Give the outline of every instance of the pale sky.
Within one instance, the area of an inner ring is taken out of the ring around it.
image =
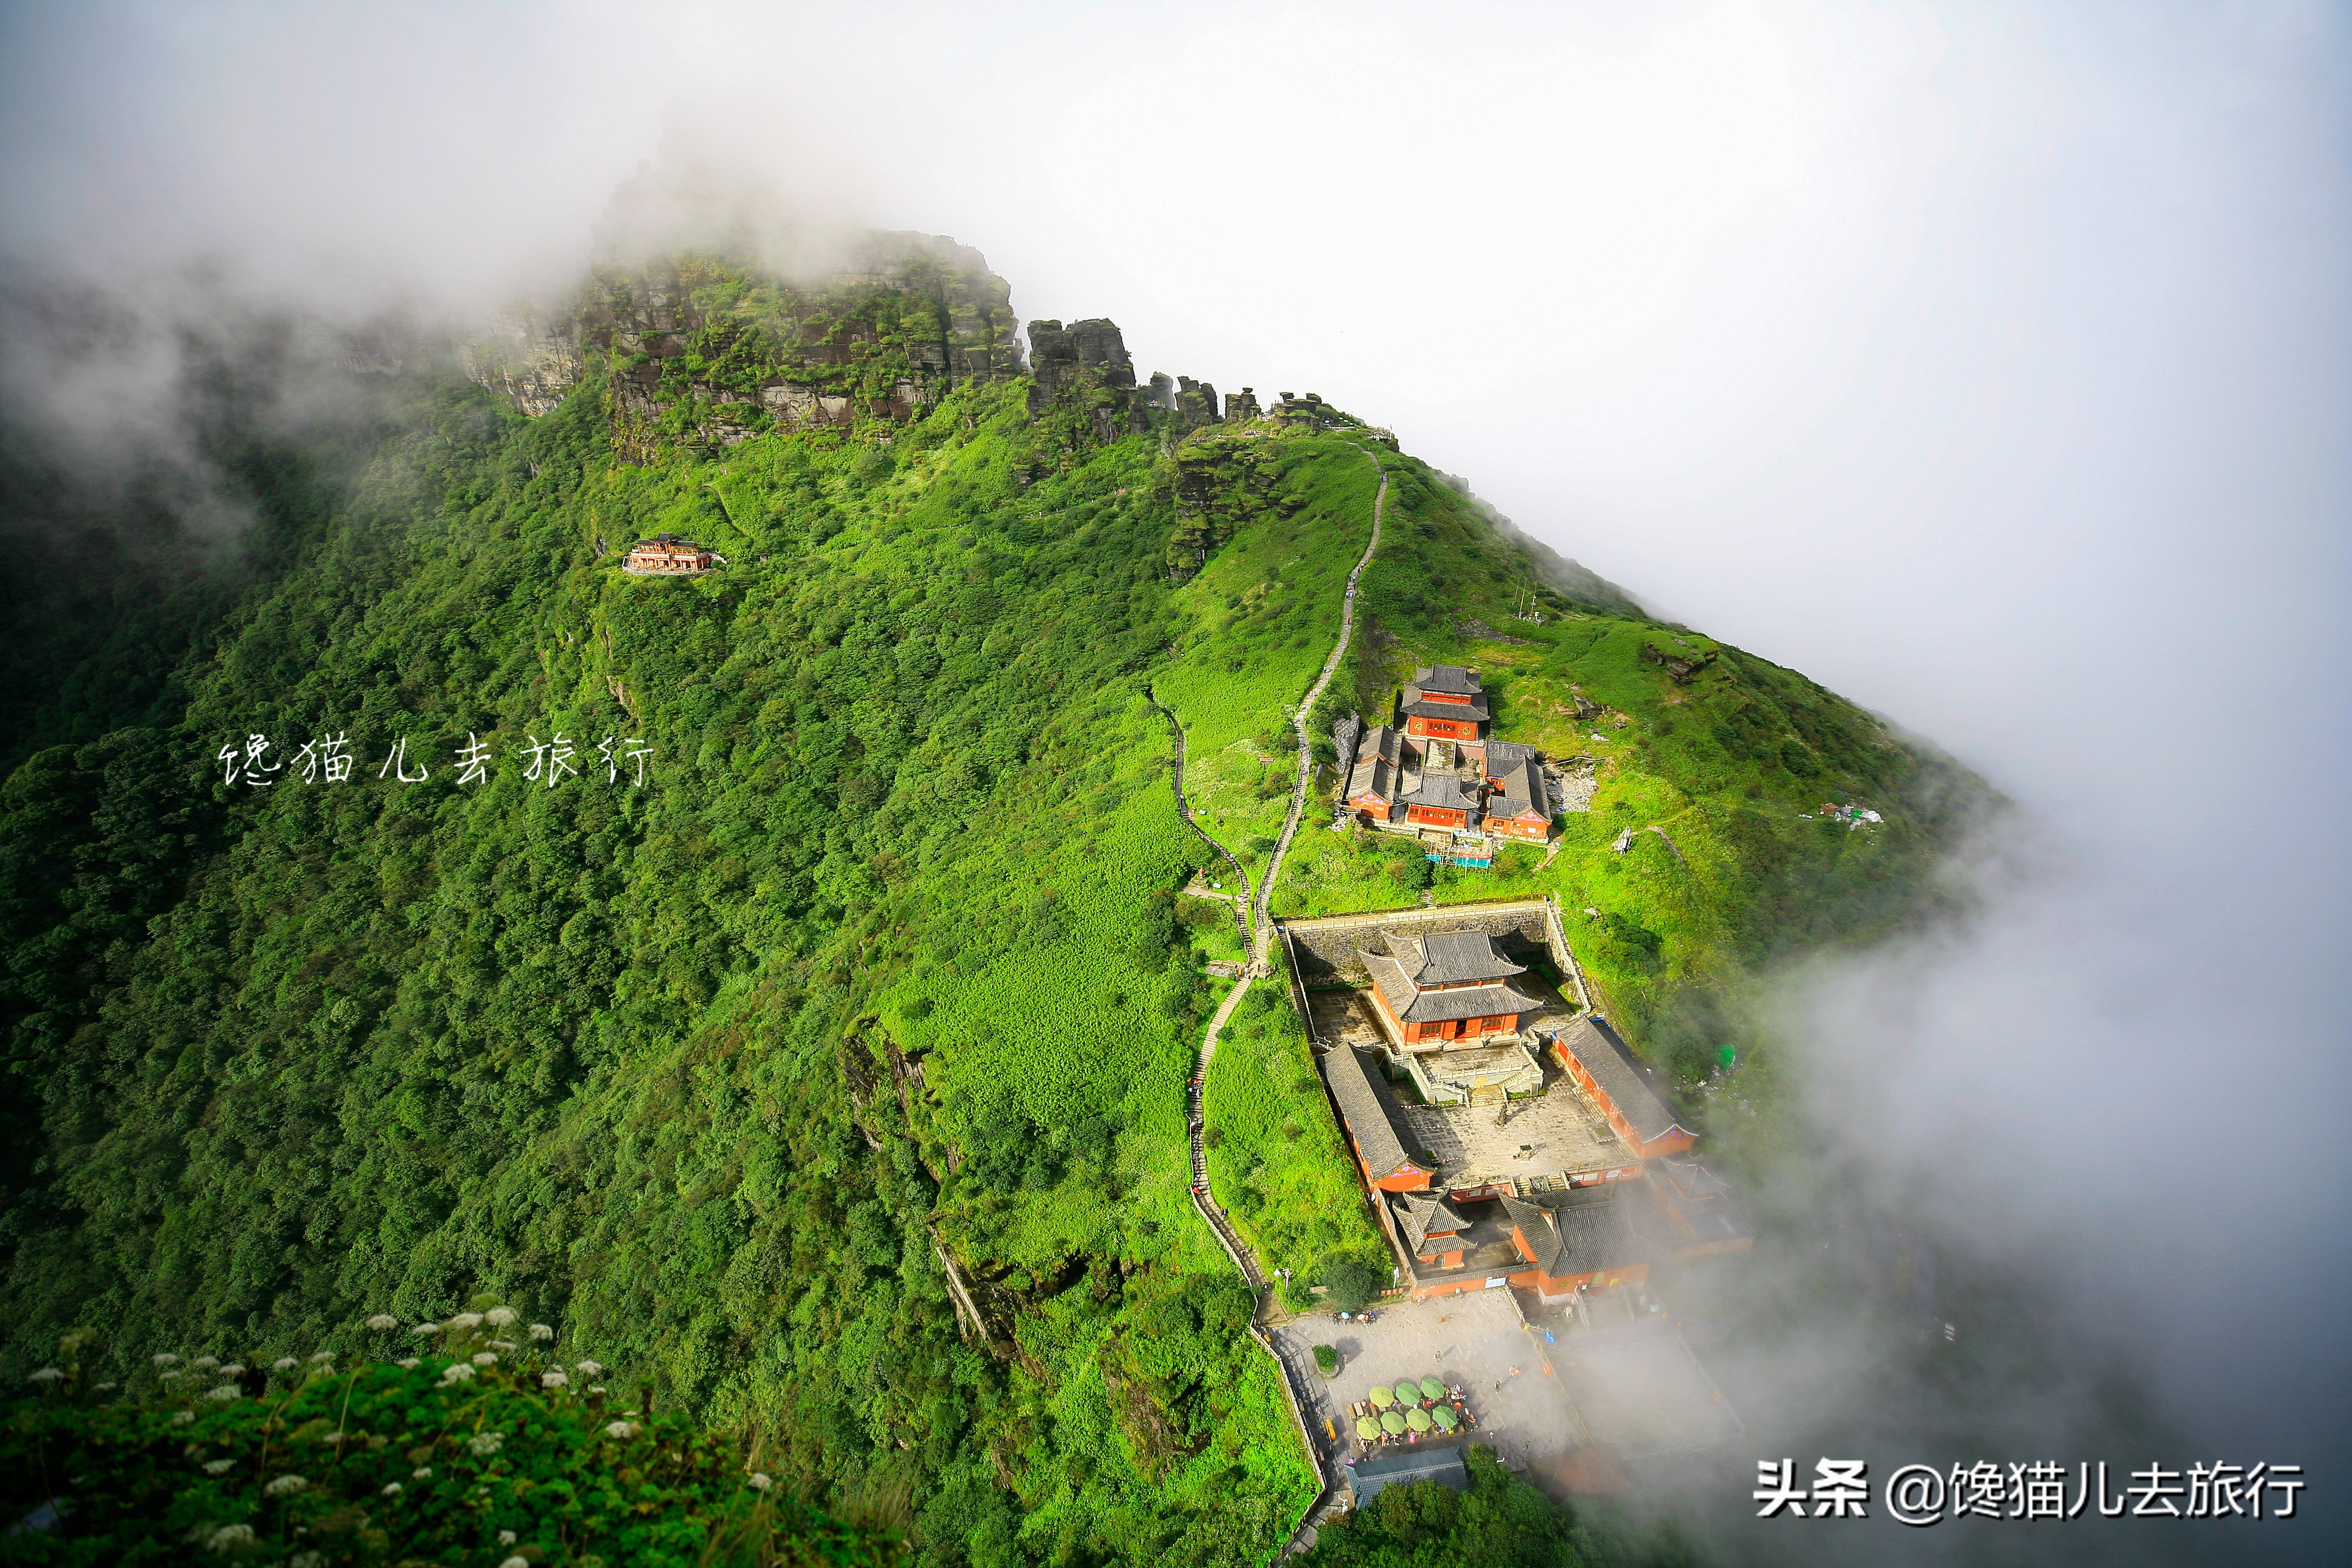
[[[1946,746],[2033,813],[2029,874],[1995,873],[1992,915],[1975,936],[1843,969],[1792,1000],[1822,1040],[1822,1094],[1898,1127],[1914,1168],[2011,1149],[1995,1201],[2095,1217],[2127,1245],[2082,1254],[2085,1300],[2178,1300],[2148,1331],[2179,1405],[2257,1434],[2314,1387],[2335,1397],[2294,1430],[2343,1452],[2342,1293],[2352,1285],[2346,887],[2352,334],[2352,19],[2326,5],[1193,4],[955,6],[16,5],[0,21],[0,195],[13,247],[119,278],[205,253],[265,287],[333,305],[396,296],[485,302],[566,277],[611,186],[677,135],[771,177],[809,209],[953,236],[985,251],[1024,316],[1118,320],[1139,368],[1323,395],[1382,425],[1537,533],[1675,617],[1801,671]],[[2227,1343],[2197,1331],[2221,1297],[2179,1276],[2243,1268],[2271,1282]],[[2220,1128],[2218,1171],[2187,1182],[2168,1141]]]

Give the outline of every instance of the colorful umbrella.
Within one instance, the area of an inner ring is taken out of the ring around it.
[[[1392,1404],[1396,1397],[1387,1385],[1376,1385],[1369,1390],[1368,1397],[1376,1407],[1386,1407]]]
[[[1416,1407],[1405,1412],[1404,1418],[1407,1426],[1416,1432],[1428,1432],[1433,1425],[1430,1413],[1423,1409]]]
[[[1358,1417],[1356,1425],[1356,1431],[1359,1437],[1368,1441],[1377,1438],[1381,1429],[1380,1423],[1371,1416]]]
[[[1392,1409],[1383,1413],[1379,1423],[1382,1430],[1391,1435],[1402,1435],[1407,1428],[1407,1422],[1400,1413]]]
[[[1444,1397],[1446,1391],[1444,1384],[1435,1378],[1423,1378],[1418,1386],[1423,1396],[1431,1400],[1438,1400]]]
[[[1459,1426],[1459,1418],[1454,1409],[1445,1405],[1439,1405],[1428,1413],[1439,1430],[1451,1432]]]

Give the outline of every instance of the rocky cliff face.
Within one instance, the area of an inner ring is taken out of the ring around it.
[[[1131,360],[1118,328],[1107,318],[1075,321],[1066,328],[1056,320],[1031,321],[1028,331],[1034,384],[1030,400],[1033,411],[1044,408],[1064,386],[1086,384],[1110,389],[1133,389],[1136,384]]]
[[[1003,380],[1024,373],[1006,284],[974,249],[939,237],[882,233],[836,273],[806,281],[786,279],[730,258],[697,253],[627,266],[600,265],[572,308],[550,319],[522,312],[488,323],[459,347],[467,374],[534,416],[549,412],[584,376],[593,355],[610,363],[613,437],[625,461],[648,461],[666,447],[726,446],[772,428],[852,427],[863,422],[904,423],[958,384]]]
[[[460,363],[468,378],[512,401],[524,413],[535,418],[551,411],[583,375],[584,367],[576,321],[569,316],[552,319],[528,310],[492,319],[457,346]]]
[[[1316,400],[1263,414],[1251,388],[1223,403],[1210,384],[1157,374],[1140,388],[1119,328],[1108,319],[1029,321],[1030,363],[1024,363],[1006,283],[975,249],[938,236],[877,233],[841,268],[814,280],[789,279],[723,254],[691,252],[633,263],[602,262],[570,309],[546,314],[522,310],[481,325],[458,345],[467,376],[534,417],[551,411],[594,368],[609,369],[609,410],[614,449],[625,462],[652,462],[667,448],[704,449],[734,444],[768,430],[861,430],[881,440],[956,387],[1031,375],[1030,411],[1060,426],[1062,440],[1084,443],[1160,428],[1176,437],[1222,422],[1313,418]]]

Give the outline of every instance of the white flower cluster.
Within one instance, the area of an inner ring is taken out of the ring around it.
[[[224,1402],[234,1401],[241,1396],[241,1390],[235,1384],[225,1384],[208,1391],[205,1397],[210,1400]]]
[[[401,1359],[394,1363],[404,1370],[414,1370],[421,1364],[421,1359],[413,1356]]]
[[[764,1492],[770,1489],[773,1483],[771,1478],[763,1473],[753,1473],[749,1479],[748,1484],[757,1490]]]
[[[435,1473],[432,1466],[422,1466],[412,1471],[412,1479],[424,1480],[431,1479]]]
[[[448,1320],[448,1327],[462,1332],[469,1332],[480,1326],[485,1321],[484,1314],[468,1312],[457,1315]]]
[[[379,1313],[372,1316],[366,1320],[365,1326],[373,1331],[381,1332],[389,1331],[398,1327],[398,1320],[390,1313]]]
[[[635,1425],[625,1420],[618,1420],[607,1425],[604,1429],[607,1435],[616,1439],[626,1440],[635,1436],[638,1430]]]
[[[495,1365],[498,1361],[498,1353],[486,1350],[476,1353],[470,1358],[473,1364],[478,1367],[487,1368]]]
[[[209,1371],[218,1367],[221,1363],[216,1358],[208,1355],[198,1357],[189,1364],[196,1371]]]
[[[567,1385],[569,1381],[567,1374],[559,1369],[542,1373],[540,1380],[543,1388],[551,1389],[559,1389]]]
[[[309,1484],[306,1478],[299,1474],[288,1473],[276,1478],[268,1483],[263,1489],[265,1495],[275,1498],[291,1495],[306,1489]]]
[[[310,1364],[320,1365],[330,1363],[333,1360],[335,1352],[331,1351],[320,1351],[310,1355],[308,1360]]]
[[[222,1526],[211,1531],[205,1542],[209,1549],[216,1552],[227,1551],[234,1547],[253,1542],[256,1533],[250,1525],[238,1523]]]
[[[479,1432],[468,1440],[467,1447],[470,1452],[479,1458],[488,1458],[499,1452],[503,1444],[503,1435],[496,1430]]]
[[[499,1568],[531,1568],[529,1560],[517,1553],[506,1559],[499,1564]]]
[[[311,1551],[296,1554],[287,1560],[286,1568],[323,1568],[324,1557],[320,1552]]]
[[[225,1474],[234,1467],[234,1459],[218,1459],[205,1463],[201,1468],[209,1476],[218,1477]]]
[[[298,1370],[301,1363],[297,1358],[289,1356],[279,1358],[272,1363],[272,1371],[280,1373],[289,1373]]]
[[[575,1370],[584,1376],[593,1380],[602,1376],[606,1369],[602,1364],[593,1360],[583,1360],[576,1363]]]
[[[444,1369],[441,1381],[443,1386],[452,1386],[470,1381],[476,1374],[474,1366],[464,1363],[454,1363]]]
[[[160,1369],[176,1364],[180,1359],[176,1354],[170,1352],[158,1352],[151,1358],[152,1364]]]
[[[504,1307],[498,1307],[486,1313],[484,1321],[495,1328],[504,1328],[511,1325],[518,1321],[518,1315],[510,1309]]]
[[[529,1336],[532,1341],[541,1342],[551,1342],[554,1337],[554,1331],[551,1326],[542,1323],[533,1323],[528,1326]]]
[[[59,1369],[52,1366],[44,1366],[29,1374],[29,1381],[46,1387],[62,1380],[66,1374]]]

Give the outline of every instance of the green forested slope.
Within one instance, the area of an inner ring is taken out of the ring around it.
[[[1442,898],[1545,887],[1601,910],[1571,931],[1640,1042],[1673,1066],[1729,1037],[1739,984],[1791,945],[1866,934],[1907,911],[1942,833],[1922,760],[1802,678],[1606,604],[1547,596],[1541,627],[1507,620],[1530,563],[1434,473],[1329,417],[1226,427],[1120,433],[1080,389],[1031,413],[1025,382],[967,383],[916,419],[615,458],[605,371],[597,364],[557,411],[532,421],[454,377],[404,382],[354,455],[256,470],[280,504],[244,542],[250,585],[182,608],[130,729],[107,717],[124,639],[55,638],[54,700],[26,710],[26,759],[0,787],[0,894],[9,1071],[1,1373],[20,1377],[74,1324],[98,1324],[126,1365],[162,1351],[251,1356],[348,1344],[367,1312],[435,1316],[495,1296],[749,1445],[758,1464],[851,1519],[905,1527],[921,1562],[1259,1560],[1316,1489],[1283,1414],[1276,1370],[1244,1334],[1250,1300],[1186,1203],[1182,1085],[1213,993],[1201,963],[1231,931],[1179,891],[1211,856],[1176,815],[1159,697],[1185,726],[1202,818],[1261,876],[1287,800],[1290,712],[1337,632],[1339,584],[1365,540],[1376,455],[1393,479],[1383,552],[1364,578],[1359,648],[1309,731],[1322,739],[1343,698],[1377,704],[1416,657],[1485,661],[1506,735],[1598,752],[1601,795],[1553,865],[1435,874]],[[1255,988],[1210,1085],[1218,1192],[1267,1259],[1299,1274],[1381,1255],[1281,987]],[[1324,832],[1312,805],[1276,910],[1366,908],[1418,898],[1432,868],[1391,844]],[[364,763],[349,783],[224,784],[219,749],[259,731],[278,747],[347,733]],[[712,542],[730,564],[699,581],[632,579],[595,550],[667,528]],[[588,768],[551,788],[524,778],[528,747],[562,731]],[[608,783],[593,746],[609,735],[651,745],[648,784]],[[1859,834],[1795,818],[1832,795],[1877,805],[1888,823]],[[985,1323],[960,1335],[940,1253],[957,1258]],[[1643,646],[1717,656],[1687,682],[1643,656]],[[481,784],[462,784],[452,754],[471,734],[496,754]],[[432,773],[408,784],[375,773],[399,739]],[[1618,827],[1658,822],[1688,865],[1655,842],[1612,853]],[[1187,491],[1187,476],[1232,458],[1256,479]],[[1577,687],[1605,715],[1570,727]],[[1474,616],[1525,640],[1480,641]]]

